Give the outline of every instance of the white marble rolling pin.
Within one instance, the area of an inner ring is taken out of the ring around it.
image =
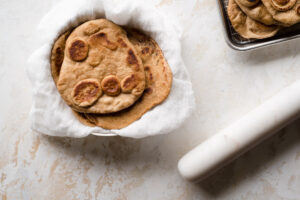
[[[266,138],[270,136],[275,132],[282,128],[297,117],[300,113],[300,80],[299,80],[286,88],[259,106],[231,125],[205,141],[196,147],[181,158],[178,164],[179,171],[184,178],[194,182],[202,180],[233,160]]]

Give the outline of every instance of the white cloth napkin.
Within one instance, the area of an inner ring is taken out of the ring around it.
[[[178,128],[191,113],[195,103],[192,87],[186,68],[182,60],[180,40],[181,32],[172,20],[162,15],[152,6],[144,2],[129,0],[124,1],[102,0],[63,0],[52,9],[40,22],[35,38],[41,46],[30,56],[27,72],[32,83],[33,93],[33,102],[30,114],[31,124],[32,129],[45,134],[55,136],[83,137],[93,133],[100,134],[115,134],[126,137],[140,138],[153,135],[168,133]],[[71,108],[67,106],[58,92],[51,76],[49,59],[52,46],[56,38],[62,33],[72,27],[78,26],[80,23],[97,18],[105,18],[119,25],[127,25],[142,30],[155,39],[161,48],[173,72],[173,83],[169,97],[162,103],[142,116],[142,118],[125,128],[118,130],[107,130],[97,127],[87,127],[80,123],[72,113]]]

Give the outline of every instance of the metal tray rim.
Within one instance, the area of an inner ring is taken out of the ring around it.
[[[228,44],[228,46],[235,50],[242,51],[246,51],[264,47],[274,45],[283,42],[295,39],[300,38],[300,34],[298,34],[291,36],[287,37],[275,38],[271,40],[267,41],[262,41],[258,40],[254,43],[242,44],[238,44],[233,41],[232,36],[229,30],[229,21],[227,18],[226,7],[225,9],[223,0],[217,0],[217,3],[219,7],[221,20],[222,20],[223,27],[223,31],[226,43]]]

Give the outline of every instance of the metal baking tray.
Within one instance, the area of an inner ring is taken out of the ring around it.
[[[286,41],[298,38],[300,38],[300,23],[288,28],[285,28],[281,30],[274,36],[270,38],[260,40],[252,39],[245,39],[240,36],[239,35],[233,28],[227,15],[227,10],[228,0],[217,0],[217,1],[219,5],[221,18],[222,18],[225,35],[225,38],[228,45],[232,48],[236,50],[243,51],[245,51],[267,46]]]

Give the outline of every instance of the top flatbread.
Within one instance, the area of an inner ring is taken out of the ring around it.
[[[161,103],[168,97],[172,84],[172,73],[170,68],[168,64],[163,55],[163,53],[157,43],[151,38],[140,32],[136,30],[130,29],[126,29],[129,39],[137,50],[139,56],[142,58],[145,70],[146,76],[146,88],[141,98],[132,106],[126,109],[116,113],[102,115],[100,114],[85,114],[85,118],[77,115],[78,119],[83,123],[87,123],[87,118],[89,122],[106,129],[120,129],[125,127],[137,120],[145,113],[152,108]]]
[[[57,87],[62,97],[68,105],[78,112],[93,113],[110,113],[119,111],[132,105],[143,93],[145,86],[145,77],[144,68],[141,60],[137,55],[135,48],[128,39],[125,32],[122,28],[107,20],[103,19],[99,19],[86,22],[74,29],[66,41],[63,61],[57,83]]]
[[[254,20],[247,16],[239,7],[235,1],[236,0],[229,0],[228,7],[228,16],[235,31],[237,32],[243,37],[247,39],[262,39],[271,37],[275,35],[279,30],[279,26],[275,25],[268,26]]]
[[[272,16],[268,11],[264,5],[261,1],[257,2],[258,3],[250,7],[246,6],[243,4],[242,3],[243,0],[235,0],[235,1],[243,12],[252,19],[262,23],[266,25],[271,25],[278,24],[278,23]]]
[[[300,22],[300,0],[262,0],[263,4],[264,4],[268,11],[273,17],[273,18],[281,23],[281,25],[286,26],[291,26],[295,24]]]

